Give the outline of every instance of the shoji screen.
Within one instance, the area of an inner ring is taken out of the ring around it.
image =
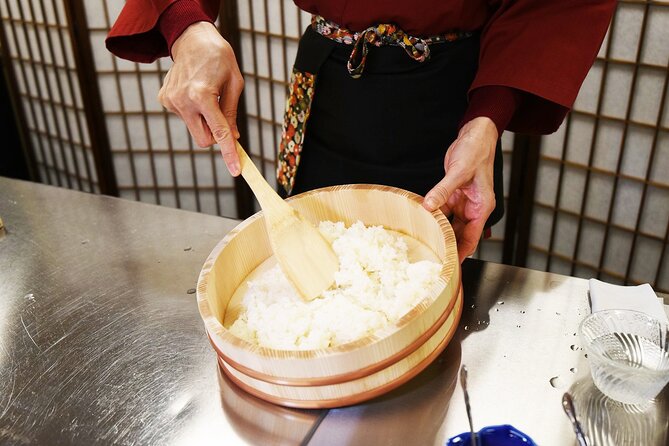
[[[249,150],[270,183],[275,187],[275,163],[285,105],[287,84],[297,49],[298,40],[304,29],[310,22],[310,15],[299,10],[291,0],[238,0],[240,43],[242,64],[241,69],[245,79],[245,96],[247,112]]]
[[[669,291],[669,266],[667,248],[669,229],[669,118],[667,85],[669,81],[669,2],[622,0],[603,46],[575,104],[574,110],[558,132],[543,139],[528,267],[585,277],[597,277],[614,282],[650,282],[660,290]]]
[[[156,98],[164,76],[171,65],[171,58],[163,58],[151,64],[137,64],[113,57],[104,47],[104,39],[112,22],[118,15],[123,5],[124,0],[86,0],[86,11],[95,64],[120,196],[153,203],[226,216],[236,216],[236,208],[233,181],[224,166],[217,148],[200,149],[189,135],[185,126],[177,117],[164,111]]]
[[[41,181],[49,184],[93,192],[99,192],[98,179],[91,146],[70,32],[69,19],[63,1],[29,0],[0,0],[0,15],[2,19],[3,54],[9,75],[10,85],[14,90],[15,105],[22,108],[25,113],[17,118],[24,128],[24,135],[33,148],[30,155],[34,172]]]

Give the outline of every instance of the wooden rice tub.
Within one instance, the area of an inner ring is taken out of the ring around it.
[[[231,334],[224,325],[237,303],[231,301],[236,290],[255,269],[272,255],[261,211],[245,220],[219,242],[207,259],[201,271],[197,288],[198,305],[209,339],[217,354],[221,369],[231,380],[248,392],[265,400],[289,407],[312,408],[338,407],[353,404],[378,396],[406,382],[430,364],[446,346],[456,330],[462,310],[461,276],[454,235],[449,223],[441,211],[428,212],[421,207],[422,197],[397,188],[374,185],[347,185],[319,189],[293,197],[289,201],[303,216],[316,224],[321,220],[342,221],[348,226],[359,220],[366,225],[380,225],[403,234],[414,240],[417,255],[424,257],[427,253],[442,264],[439,280],[426,297],[396,323],[378,330],[371,335],[353,342],[326,349],[299,351],[270,349],[254,345]]]

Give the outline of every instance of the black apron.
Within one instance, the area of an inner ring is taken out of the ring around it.
[[[447,149],[457,137],[460,122],[468,106],[467,93],[477,71],[479,51],[479,38],[477,34],[457,41],[430,45],[430,58],[422,63],[414,60],[399,46],[370,47],[363,74],[358,78],[353,78],[346,69],[352,46],[330,40],[309,27],[300,40],[294,70],[315,74],[315,90],[304,132],[298,170],[295,174],[291,195],[326,186],[361,183],[369,183],[393,186],[408,190],[423,196],[444,177],[444,156]],[[504,212],[501,144],[498,140],[494,163],[494,187],[496,206],[485,225],[490,227],[501,219]]]

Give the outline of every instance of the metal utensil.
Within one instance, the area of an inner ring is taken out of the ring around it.
[[[467,385],[467,367],[464,365],[462,365],[460,371],[460,378],[461,384],[463,391],[465,404],[470,430],[470,440],[471,446],[477,446],[478,442],[476,433],[473,426],[471,408]]]
[[[589,444],[580,424],[577,417],[572,397],[569,392],[564,392],[562,399],[562,403],[563,409],[565,413],[569,419],[576,435],[579,446],[588,446]]]

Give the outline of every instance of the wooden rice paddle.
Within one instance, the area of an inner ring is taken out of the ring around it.
[[[284,273],[305,300],[312,300],[332,285],[335,273],[339,268],[338,259],[331,246],[316,228],[278,195],[270,186],[238,142],[236,144],[241,166],[241,174],[251,188],[263,211],[268,237],[275,256]]]

